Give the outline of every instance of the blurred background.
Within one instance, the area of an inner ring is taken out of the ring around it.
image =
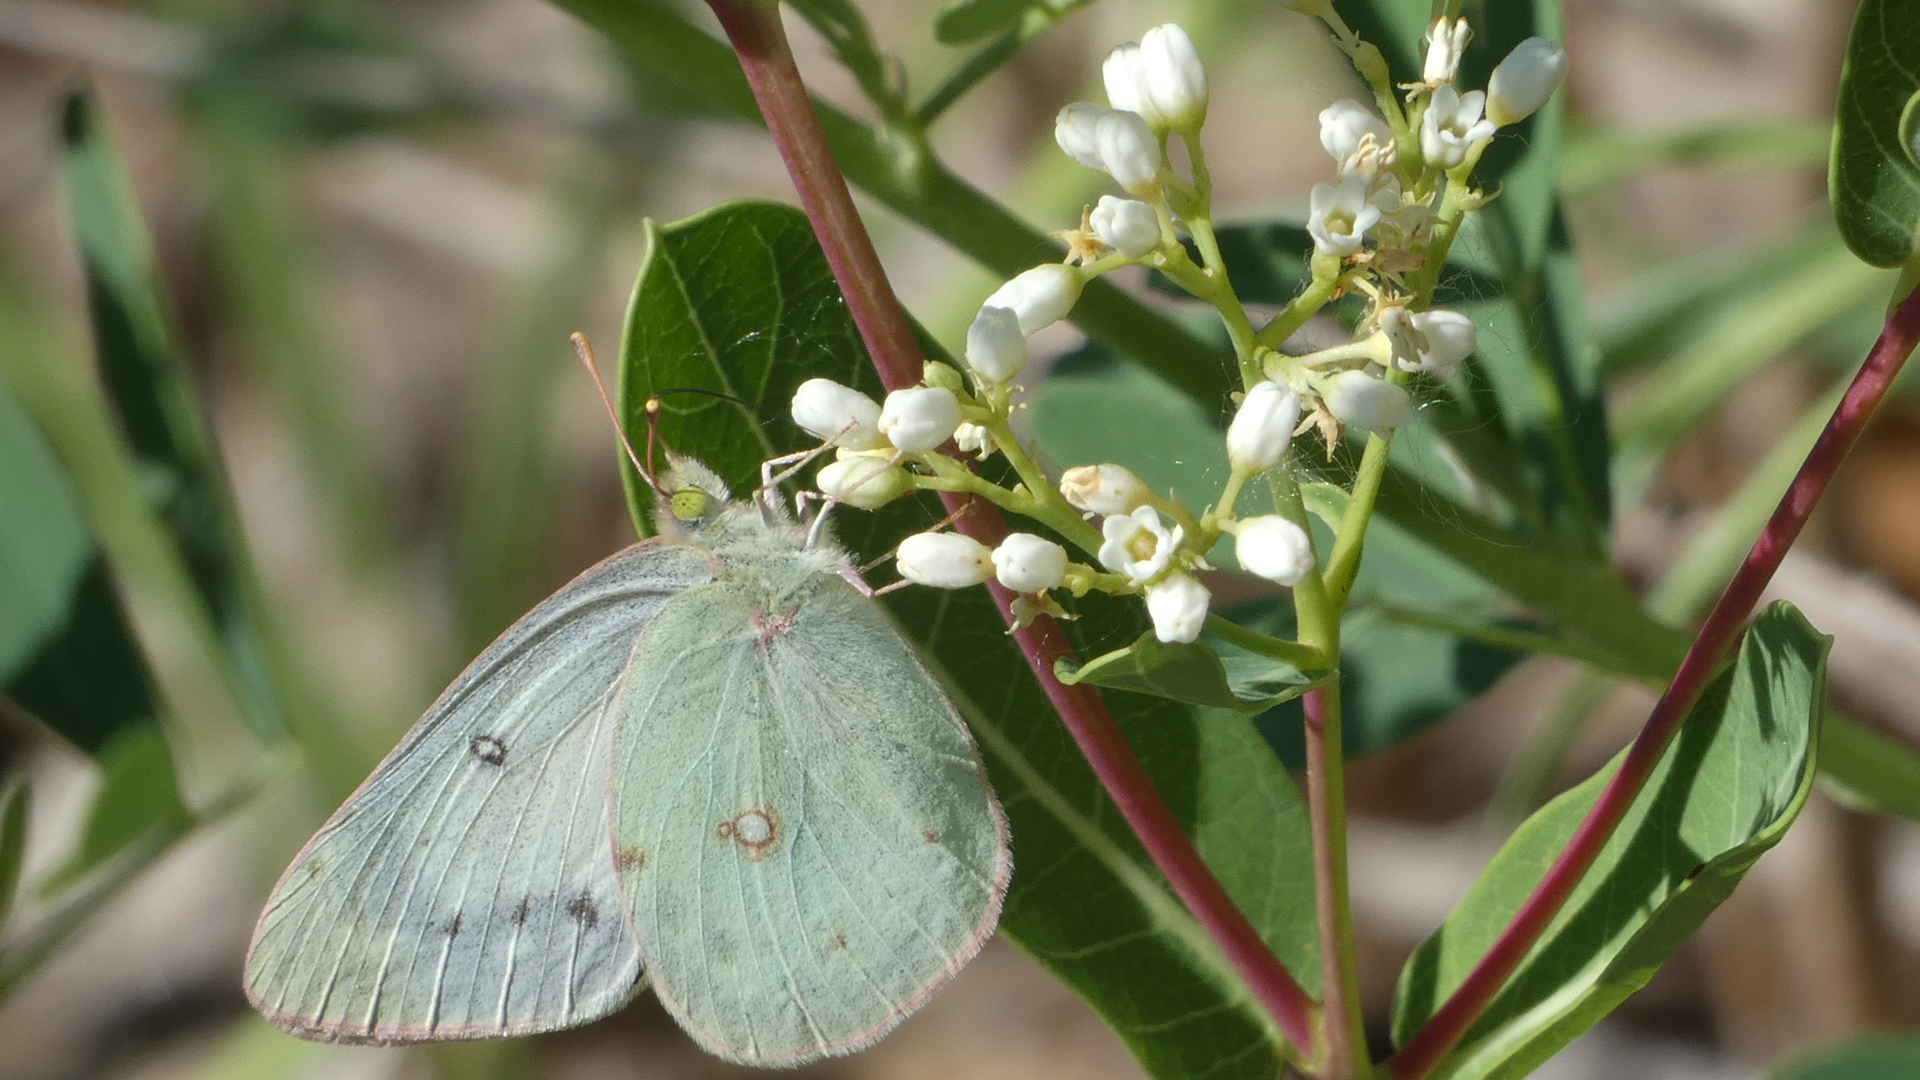
[[[60,144],[71,91],[91,88],[96,122],[123,154],[190,375],[206,406],[288,676],[304,689],[304,724],[338,750],[306,788],[275,782],[216,825],[153,844],[71,928],[35,888],[85,862],[95,795],[140,748],[116,745],[107,769],[0,708],[0,754],[30,770],[33,801],[17,939],[61,943],[30,970],[0,973],[0,1078],[567,1076],[735,1076],[694,1048],[648,998],[597,1026],[527,1042],[413,1051],[320,1047],[280,1037],[246,1010],[239,963],[263,894],[299,843],[474,653],[535,600],[632,538],[607,419],[565,341],[578,328],[612,357],[650,218],[668,222],[737,196],[793,200],[784,170],[762,130],[702,113],[627,65],[593,31],[541,0],[162,0],[140,4],[0,0],[0,341],[12,379],[36,363],[86,369],[94,352]],[[1617,442],[1646,448],[1616,528],[1616,559],[1635,583],[1651,583],[1836,376],[1864,356],[1892,280],[1851,260],[1833,237],[1824,195],[1827,128],[1852,4],[1841,0],[1567,0],[1572,131],[1561,177],[1609,375]],[[1540,1073],[1544,1077],[1746,1078],[1784,1052],[1864,1027],[1920,1024],[1920,825],[1855,814],[1819,791],[1795,827],[1648,988]],[[1067,18],[980,85],[933,134],[950,166],[1042,229],[1069,227],[1102,188],[1052,146],[1054,111],[1098,94],[1098,62],[1113,45],[1171,18],[1192,30],[1214,79],[1206,141],[1223,218],[1297,217],[1310,186],[1333,175],[1317,143],[1317,111],[1360,86],[1316,25],[1272,2],[1105,0]],[[1554,660],[1530,660],[1444,724],[1353,767],[1353,868],[1369,1018],[1383,1028],[1398,967],[1465,890],[1520,806],[1593,770],[1635,731],[1652,697]],[[1920,403],[1904,396],[1880,418],[1774,587],[1835,636],[1834,698],[1884,731],[1920,739]],[[805,1070],[820,1077],[1125,1077],[1139,1069],[1091,1011],[1013,948],[997,941],[925,1010],[872,1052]],[[920,231],[870,205],[869,224],[908,306],[955,351],[994,278]],[[862,4],[879,44],[924,88],[966,55],[933,41],[931,0]],[[136,581],[129,608],[171,700],[217,712],[225,705]],[[859,116],[872,114],[820,38],[789,20],[815,89]],[[180,765],[188,804],[218,798],[205,781],[247,750],[211,739]],[[1063,323],[1035,343],[1058,355],[1081,339]],[[1691,305],[1672,302],[1709,278],[1725,287]]]

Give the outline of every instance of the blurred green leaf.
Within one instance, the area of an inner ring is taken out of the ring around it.
[[[862,13],[850,0],[789,0],[790,5],[833,47],[836,58],[854,77],[869,100],[890,117],[896,117],[904,105],[904,97],[895,66],[880,50]]]
[[[0,778],[0,929],[4,929],[19,886],[26,843],[27,818],[29,810],[29,789],[23,777]]]
[[[957,0],[940,9],[934,25],[936,39],[945,45],[961,44],[1014,28],[1029,9],[1044,6],[1043,0]]]
[[[1055,665],[1056,676],[1066,685],[1083,684],[1153,696],[1192,705],[1221,708],[1243,713],[1257,713],[1303,694],[1317,684],[1314,678],[1287,664],[1241,652],[1230,667],[1209,645],[1198,643],[1163,643],[1150,631],[1131,644],[1078,664],[1062,660]]]
[[[288,1077],[322,1075],[313,1067],[318,1059],[353,1051],[295,1038],[269,1024],[263,1017],[249,1010],[233,1023],[196,1074],[193,1080],[277,1080]]]
[[[97,757],[102,779],[75,851],[40,887],[43,893],[52,895],[133,846],[164,846],[193,824],[192,816],[179,798],[172,755],[157,725],[143,725],[119,731],[102,749]]]
[[[1902,114],[1920,86],[1920,0],[1861,0],[1852,25],[1841,76],[1829,173],[1829,190],[1841,235],[1858,258],[1875,266],[1895,267],[1912,261],[1920,234],[1920,169],[1903,139]]]
[[[0,383],[0,504],[9,510],[0,516],[0,690],[85,752],[92,754],[120,728],[155,717],[154,691],[104,563],[87,532],[81,508],[63,471],[32,422]]]
[[[67,97],[61,119],[68,195],[83,263],[101,375],[137,463],[146,498],[175,536],[193,581],[216,626],[234,678],[233,690],[254,733],[268,740],[282,733],[284,722],[268,668],[269,656],[262,638],[263,603],[258,597],[224,469],[200,410],[160,281],[151,242],[133,199],[126,173],[88,93],[82,89]]]
[[[1570,133],[1560,160],[1559,181],[1564,192],[1573,193],[1611,185],[1643,172],[1672,165],[1703,165],[1730,169],[1801,168],[1826,165],[1832,144],[1832,126],[1829,122],[1770,118],[1763,120],[1718,120],[1699,125],[1652,131],[1631,131],[1583,126]]]
[[[1791,606],[1777,603],[1758,616],[1746,635],[1737,664],[1710,683],[1627,814],[1554,921],[1455,1050],[1430,1075],[1438,1080],[1520,1077],[1528,1073],[1640,988],[1730,892],[1751,865],[1786,832],[1811,790],[1829,639],[1813,630]],[[1417,950],[1401,974],[1394,1011],[1394,1039],[1403,1046],[1495,942],[1589,810],[1619,763],[1615,763],[1538,811],[1512,835],[1441,929]]]
[[[1279,306],[1291,301],[1312,278],[1310,263],[1315,244],[1303,224],[1288,220],[1230,225],[1217,229],[1218,246],[1236,293],[1243,303]],[[1498,298],[1504,286],[1498,277],[1481,268],[1456,259],[1450,264],[1435,293],[1434,306],[1448,306],[1469,300]],[[1162,293],[1184,298],[1191,295],[1157,270],[1148,275],[1148,283]],[[1187,241],[1189,254],[1197,266],[1201,262],[1197,247]]]
[[[984,590],[910,590],[889,596],[887,608],[950,689],[979,739],[991,778],[1011,819],[1018,867],[1000,929],[1094,1005],[1156,1077],[1273,1077],[1281,1038],[1192,918],[1170,893],[1097,783],[1031,677]],[[789,206],[735,202],[672,225],[650,227],[650,255],[637,283],[622,355],[620,403],[628,424],[641,431],[640,407],[649,395],[666,387],[703,387],[743,396],[744,404],[687,394],[668,397],[660,429],[669,446],[708,462],[739,492],[756,484],[760,460],[812,442],[780,418],[800,381],[824,375],[877,394],[878,382],[804,216]],[[1112,703],[1123,732],[1233,898],[1310,993],[1319,985],[1307,822],[1296,788],[1246,723],[1199,723],[1191,711],[1162,699],[1122,696]],[[941,516],[932,500],[908,499],[870,515],[844,511],[835,519],[841,541],[855,552],[873,556]],[[1140,605],[1088,597],[1070,630],[1101,638],[1078,643],[1091,655],[1132,640],[1141,630]],[[637,523],[647,524],[649,494],[638,485],[629,488]]]
[[[1920,751],[1855,720],[1829,712],[1822,726],[1819,753],[1823,784],[1831,795],[1855,811],[1885,814],[1920,822]]]
[[[1775,1066],[1767,1075],[1770,1080],[1909,1080],[1920,1075],[1920,1034],[1887,1032],[1849,1036],[1834,1043],[1796,1054]]]

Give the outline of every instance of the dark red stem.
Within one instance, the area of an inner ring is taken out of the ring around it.
[[[1459,1041],[1513,973],[1571,895],[1639,793],[1685,717],[1731,645],[1737,640],[1755,603],[1920,337],[1920,293],[1918,289],[1898,306],[1771,518],[1716,604],[1622,764],[1568,844],[1496,942],[1444,1004],[1387,1064],[1393,1080],[1415,1080],[1426,1075]]]
[[[882,381],[891,390],[916,385],[921,380],[923,359],[910,325],[858,215],[795,64],[775,5],[754,0],[708,0],[735,50]],[[1100,697],[1089,688],[1064,686],[1054,675],[1054,661],[1074,655],[1056,622],[1044,616],[1013,634],[1027,662],[1098,778],[1175,891],[1301,1054],[1313,1053],[1316,1006],[1268,948],[1207,867],[1126,742]],[[970,511],[958,519],[957,528],[991,547],[1008,532],[997,507],[972,499]],[[996,582],[989,585],[1003,615],[1012,625],[1011,595]],[[943,494],[950,511],[961,508],[968,498]]]

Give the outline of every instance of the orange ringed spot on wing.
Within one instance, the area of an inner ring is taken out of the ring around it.
[[[770,809],[755,807],[718,824],[715,835],[719,840],[733,842],[745,857],[753,861],[763,859],[777,847],[780,837],[780,823],[777,815]]]

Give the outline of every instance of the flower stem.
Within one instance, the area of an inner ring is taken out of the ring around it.
[[[1920,290],[1908,295],[1890,315],[1880,336],[1770,520],[1712,610],[1674,676],[1616,772],[1567,845],[1494,944],[1436,1012],[1388,1063],[1393,1080],[1416,1080],[1427,1075],[1457,1043],[1505,983],[1561,909],[1629,809],[1725,653],[1741,633],[1751,609],[1920,337]]]
[[[1206,632],[1243,649],[1287,664],[1304,671],[1320,670],[1329,666],[1330,658],[1319,649],[1296,642],[1278,638],[1249,629],[1216,614],[1209,613],[1205,625]]]
[[[1201,859],[1094,689],[1059,683],[1053,664],[1074,654],[1057,622],[1044,616],[1012,632],[1028,664],[1097,777],[1172,888],[1301,1056],[1314,1054],[1317,1006],[1286,970]],[[774,6],[753,0],[708,0],[735,50],[883,383],[891,390],[912,386],[921,379],[922,358],[909,324],[853,205],[800,77]],[[959,530],[992,546],[1006,535],[1006,526],[996,507],[974,503],[974,510],[958,519]],[[1007,624],[1013,625],[1012,594],[994,581],[988,586]],[[969,504],[966,495],[942,494],[950,509]]]
[[[1349,502],[1324,574],[1330,604],[1336,611],[1343,608],[1358,572],[1365,536],[1382,483],[1391,443],[1390,439],[1375,434],[1370,436],[1364,450]]]
[[[1338,682],[1307,692],[1304,701],[1308,799],[1314,845],[1315,886],[1324,984],[1328,988],[1324,1019],[1327,1054],[1322,1077],[1344,1080],[1372,1075],[1358,993],[1357,954],[1349,893],[1340,690]]]

